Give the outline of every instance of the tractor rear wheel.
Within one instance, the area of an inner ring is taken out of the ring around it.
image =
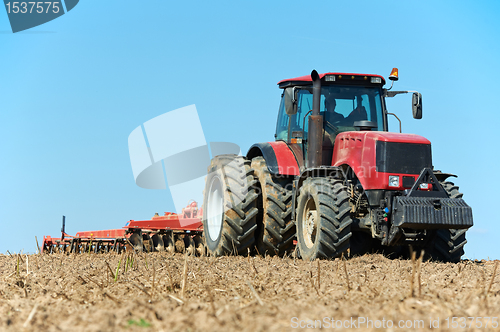
[[[299,250],[301,257],[305,260],[313,260],[317,258],[333,258],[340,257],[342,253],[349,249],[351,233],[351,228],[352,220],[350,214],[349,198],[347,194],[347,190],[342,181],[329,178],[309,178],[304,181],[299,194],[296,213],[297,233]]]
[[[246,158],[235,155],[221,155],[213,158],[208,169],[204,193],[203,225],[205,242],[210,254],[217,256],[235,254],[246,254],[253,247],[255,242],[254,233],[256,229],[256,216],[258,212],[256,205],[257,195],[254,188],[256,181],[250,163]]]
[[[259,156],[252,160],[251,166],[258,181],[257,190],[260,193],[258,199],[259,213],[257,217],[256,248],[261,255],[274,255],[283,256],[292,251],[296,231],[295,226],[291,219],[292,201],[292,180],[284,176],[281,177],[270,174],[265,159]]]
[[[430,243],[430,247],[427,255],[434,260],[445,262],[452,262],[456,263],[459,262],[464,252],[463,246],[467,243],[466,236],[466,229],[440,229],[435,232],[435,237]],[[448,194],[450,198],[462,198],[463,194],[459,192],[459,188],[451,182],[445,181],[447,182],[441,182],[442,187]]]

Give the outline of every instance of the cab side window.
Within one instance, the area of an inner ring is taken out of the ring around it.
[[[277,141],[278,140],[288,141],[288,133],[289,117],[286,113],[285,108],[284,96],[283,94],[280,106],[275,137]]]
[[[304,131],[303,139],[307,139],[308,125],[308,117],[304,117],[312,108],[313,96],[311,92],[304,89],[300,89],[297,94],[297,113],[292,116],[291,123],[291,131]]]

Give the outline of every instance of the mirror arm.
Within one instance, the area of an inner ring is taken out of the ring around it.
[[[384,89],[384,97],[393,97],[399,94],[406,94],[412,92],[417,92],[418,94],[418,91],[409,90],[407,91],[389,91],[388,89]]]
[[[399,94],[405,94],[411,92],[409,91],[390,91],[386,89],[385,88],[384,95],[386,97],[393,97]]]

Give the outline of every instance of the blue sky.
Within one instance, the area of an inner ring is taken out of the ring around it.
[[[411,118],[411,95],[404,95],[388,100],[388,109],[402,118],[403,132],[420,134],[432,142],[434,167],[460,176],[455,180],[473,210],[475,226],[467,233],[466,258],[500,258],[498,215],[496,211],[498,193],[494,181],[500,160],[497,126],[499,104],[496,100],[500,86],[500,25],[498,18],[500,3],[496,1],[430,1],[408,2],[396,1],[238,2],[173,2],[169,1],[127,2],[82,0],[72,11],[55,20],[24,32],[12,34],[6,12],[0,8],[0,140],[0,169],[2,176],[0,191],[0,252],[35,251],[35,236],[59,235],[61,216],[66,214],[68,234],[83,230],[120,228],[130,219],[148,219],[156,212],[173,211],[172,197],[167,190],[146,190],[135,185],[128,153],[127,139],[132,130],[158,115],[195,103],[207,142],[228,141],[240,145],[244,154],[253,143],[273,140],[280,94],[276,83],[282,79],[309,74],[311,70],[370,73],[388,76],[393,67],[399,67],[400,77],[395,89],[417,90],[423,94],[423,120]],[[390,118],[391,130],[397,130],[397,120]]]

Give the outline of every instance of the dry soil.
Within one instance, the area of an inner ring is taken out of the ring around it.
[[[457,264],[390,259],[378,254],[366,255],[345,260],[327,260],[308,262],[292,258],[260,257],[190,257],[179,254],[156,253],[126,254],[111,254],[0,255],[0,331],[268,331],[299,330],[303,327],[341,330],[378,331],[421,331],[425,330],[444,331],[500,331],[500,267],[495,271],[496,261],[463,261]]]

